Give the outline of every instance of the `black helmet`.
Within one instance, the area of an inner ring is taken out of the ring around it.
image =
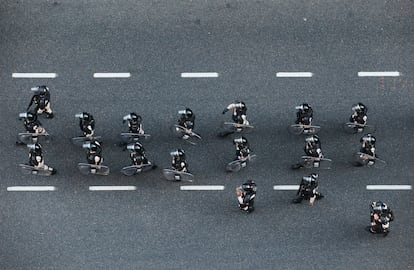
[[[246,144],[248,142],[246,138],[242,136],[242,137],[235,138],[233,141],[233,143],[238,145],[239,144]]]
[[[185,153],[184,150],[180,149],[177,149],[171,152],[170,153],[171,156],[176,157],[185,157]]]
[[[236,100],[235,103],[235,107],[240,109],[241,108],[245,108],[246,106],[246,104],[242,101],[240,101]]]
[[[253,192],[253,191],[255,192],[257,188],[256,185],[256,183],[252,180],[250,180],[248,181],[241,186],[242,190],[246,191],[247,192]]]
[[[93,117],[90,113],[84,112],[80,113],[79,113],[74,116],[76,117],[87,121],[91,121],[93,118]]]
[[[189,108],[187,108],[183,110],[179,110],[178,112],[180,115],[184,115],[187,118],[191,118],[193,115],[193,111]]]
[[[127,149],[131,150],[132,151],[143,151],[144,149],[141,143],[137,142],[133,143],[127,145]]]
[[[376,140],[375,136],[373,136],[373,135],[369,133],[365,135],[361,138],[361,142],[367,142],[371,144],[375,144]]]
[[[135,121],[139,123],[141,123],[142,119],[142,117],[136,113],[134,112],[132,112],[131,114],[130,112],[131,120]]]
[[[319,176],[319,174],[317,173],[312,173],[311,176],[313,179],[317,179]]]
[[[19,116],[20,119],[22,119],[30,121],[30,122],[35,121],[37,120],[37,116],[36,112],[29,111],[25,113],[20,113]]]
[[[300,105],[295,107],[297,110],[301,110],[306,112],[310,110],[311,107],[310,106],[308,103],[304,103]]]
[[[320,141],[318,136],[317,135],[313,135],[308,137],[304,140],[307,142],[315,143],[319,143]]]
[[[131,112],[130,114],[124,116],[123,119],[124,120],[131,120],[138,123],[141,123],[142,119],[142,117],[136,113],[135,112]]]
[[[376,212],[378,213],[382,211],[383,207],[384,204],[386,208],[387,206],[381,201],[377,201],[376,203],[375,201],[371,203],[371,207],[372,211]]]
[[[92,141],[87,142],[82,145],[82,146],[84,149],[88,149],[93,152],[98,152],[101,148],[101,147],[100,143],[96,140],[92,140]]]
[[[37,114],[33,112],[27,112],[27,119],[30,121],[36,121],[37,119]]]
[[[359,102],[360,103],[358,103],[354,105],[353,104],[352,110],[359,113],[363,112],[366,113],[367,111],[367,107],[363,104]]]
[[[27,146],[30,150],[32,152],[39,154],[41,154],[42,150],[42,146],[38,143],[33,143],[35,144],[28,144]]]
[[[32,91],[37,95],[47,94],[45,93],[49,91],[49,90],[47,86],[43,85],[42,86],[32,87],[31,90]]]

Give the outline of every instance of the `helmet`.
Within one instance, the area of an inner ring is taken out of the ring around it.
[[[191,118],[193,115],[193,111],[189,108],[187,108],[183,110],[179,110],[178,112],[180,115],[184,115],[188,118]]]
[[[36,121],[37,119],[37,114],[35,114],[37,113],[27,112],[27,114],[26,118],[30,121]]]
[[[44,85],[40,86],[39,86],[31,88],[31,92],[32,91],[36,94],[44,94],[48,91],[49,91],[48,87]]]
[[[248,181],[241,186],[242,190],[249,192],[253,192],[253,191],[255,192],[257,188],[256,185],[256,183],[252,180],[250,180]]]
[[[89,149],[90,151],[97,152],[101,147],[100,143],[96,140],[92,140],[92,141],[87,142],[82,145],[83,148],[85,149]]]
[[[170,155],[174,157],[184,157],[185,155],[184,149],[183,151],[182,149],[177,149],[177,150],[170,152]]]
[[[379,201],[377,202],[372,202],[371,205],[371,209],[375,212],[381,212],[383,207],[381,206],[384,205],[387,207],[383,202]]]
[[[134,142],[136,143],[129,144],[127,145],[127,149],[130,150],[136,151],[139,150],[144,150],[142,145],[138,142]]]
[[[308,103],[304,103],[300,105],[295,107],[297,110],[308,111],[310,110],[310,105]]]
[[[131,120],[135,121],[140,123],[142,121],[142,117],[136,113],[134,112],[133,112],[129,115],[131,116]]]
[[[358,103],[354,105],[353,104],[352,110],[356,112],[367,112],[367,107],[363,104],[359,102],[360,103]]]
[[[235,107],[238,108],[242,108],[246,107],[246,104],[242,101],[240,101],[236,100],[235,103]]]
[[[361,142],[368,142],[374,144],[376,142],[376,138],[371,134],[369,133],[365,135],[361,138]]]
[[[130,114],[124,116],[123,119],[124,120],[131,120],[136,122],[141,123],[142,119],[142,117],[136,113],[135,112],[131,112]]]
[[[79,113],[75,115],[75,117],[88,121],[92,120],[93,118],[94,117],[90,114],[86,112],[82,112],[84,113]]]
[[[30,149],[31,153],[32,151],[36,153],[41,153],[42,149],[41,145],[39,143],[35,143],[33,144],[29,144],[26,146]]]
[[[313,135],[308,137],[304,140],[307,142],[317,143],[320,142],[319,137],[317,135]]]
[[[317,173],[312,173],[311,176],[313,179],[317,179],[319,176],[319,174]]]
[[[37,114],[34,112],[28,112],[24,113],[20,113],[19,116],[20,119],[24,119],[30,121],[36,121],[37,119]]]
[[[235,138],[233,141],[233,143],[236,144],[245,144],[247,143],[247,139],[246,138],[242,136],[243,137]]]

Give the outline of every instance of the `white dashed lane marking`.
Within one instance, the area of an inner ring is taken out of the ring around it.
[[[301,77],[308,78],[313,76],[313,73],[309,72],[277,72],[276,75],[276,77],[283,78],[290,78]]]
[[[198,191],[215,190],[224,190],[225,188],[225,186],[221,185],[190,185],[186,186],[180,186],[180,190],[185,191]]]
[[[366,188],[368,190],[411,190],[412,188],[412,186],[410,185],[367,185]]]
[[[56,78],[57,76],[57,74],[55,73],[12,73],[12,78]]]
[[[274,187],[273,185],[273,190],[283,190],[283,191],[287,190],[291,191],[289,190],[295,190],[295,191],[299,189],[299,185],[275,185]]]
[[[53,186],[10,186],[12,187],[7,187],[7,191],[54,191],[57,189]]]
[[[137,189],[136,186],[89,186],[89,191],[134,191]]]
[[[360,71],[362,72],[358,72],[358,76],[361,77],[396,77],[400,76],[400,72],[396,71],[392,71],[378,72],[368,72]]]
[[[129,73],[94,73],[93,76],[95,78],[127,78],[131,77],[131,74]]]
[[[185,73],[181,73],[181,77],[184,78],[215,78],[219,77],[219,73],[213,72],[189,72]]]

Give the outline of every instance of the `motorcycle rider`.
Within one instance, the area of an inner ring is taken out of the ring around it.
[[[236,193],[238,201],[238,205],[240,209],[241,210],[247,213],[254,211],[254,201],[256,194],[256,189],[257,191],[256,183],[252,180],[247,181],[247,182],[236,188]]]
[[[232,118],[234,122],[234,123],[244,125],[249,125],[249,121],[247,120],[247,116],[246,111],[247,113],[247,107],[245,103],[241,101],[235,101],[235,103],[232,103],[227,106],[223,111],[222,114],[225,114],[227,111],[232,110],[233,110]]]
[[[313,206],[315,200],[320,199],[324,197],[317,189],[318,189],[318,182],[317,180],[319,176],[320,175],[316,173],[312,173],[311,175],[303,177],[296,195],[299,196],[292,201],[294,203],[301,203],[303,199],[308,200],[309,200],[309,206]]]
[[[33,144],[29,144],[26,146],[30,149],[29,154],[29,165],[34,167],[35,169],[40,170],[48,170],[53,174],[51,175],[56,174],[57,170],[44,164],[44,160],[42,151],[42,147],[39,143],[35,143]]]
[[[93,137],[95,125],[95,121],[92,114],[86,112],[80,113],[79,113],[74,116],[80,119],[79,124],[80,128],[83,133],[84,136],[90,139],[91,138]]]
[[[136,113],[135,112],[131,112],[130,114],[124,116],[123,119],[123,123],[128,122],[129,132],[131,133],[140,134],[144,134],[144,132],[142,124],[142,117]]]
[[[394,216],[392,210],[388,207],[389,206],[381,201],[379,201],[375,202],[375,201],[371,203],[371,208],[370,217],[371,223],[369,229],[370,232],[375,234],[376,233],[383,233],[385,237],[389,233],[390,229],[389,231],[390,222],[394,220]]]
[[[307,103],[304,103],[300,105],[295,107],[296,111],[297,110],[296,114],[297,120],[296,118],[295,124],[304,125],[310,125],[312,124],[313,114],[313,110],[311,106]]]
[[[365,126],[367,121],[367,114],[368,108],[363,104],[359,102],[355,105],[352,108],[353,113],[350,118],[350,122],[355,124],[357,129],[360,126]]]
[[[187,134],[184,134],[182,138],[184,139],[188,139],[189,137],[189,135],[192,131],[194,127],[195,123],[195,115],[191,109],[190,108],[186,108],[183,110],[178,110],[179,118],[177,121],[178,125],[184,128],[185,129]]]
[[[177,149],[177,150],[170,152],[170,154],[172,157],[172,169],[181,172],[185,172],[189,173],[188,169],[188,165],[186,161],[186,158],[184,150],[180,149]]]
[[[27,108],[27,112],[29,110],[33,103],[34,105],[35,103],[35,111],[37,114],[41,114],[45,112],[47,118],[53,118],[54,116],[53,112],[50,107],[50,92],[48,87],[44,85],[43,85],[31,88],[33,95]]]
[[[236,150],[236,160],[244,160],[249,157],[250,153],[249,143],[248,143],[247,139],[243,136],[241,137],[235,138],[233,141],[234,146],[235,144]]]

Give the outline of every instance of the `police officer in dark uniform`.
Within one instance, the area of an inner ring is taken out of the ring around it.
[[[89,113],[85,112],[77,114],[76,113],[75,117],[79,118],[79,125],[82,132],[85,137],[89,138],[93,137],[95,125],[95,121],[93,115]]]
[[[240,187],[236,188],[236,193],[238,200],[238,205],[240,209],[241,210],[248,213],[254,211],[254,201],[256,194],[257,187],[255,182],[251,180],[250,180],[245,183],[240,186]]]
[[[35,111],[37,114],[41,114],[45,111],[47,119],[48,118],[53,118],[54,116],[53,112],[50,107],[50,92],[48,87],[44,85],[40,86],[39,86],[31,88],[31,90],[34,93],[29,104],[27,108],[28,111],[33,104],[35,105]]]
[[[101,145],[99,141],[93,139],[93,140],[87,142],[83,144],[83,148],[86,149],[87,162],[90,164],[95,165],[101,165],[103,161],[102,153],[102,149]]]
[[[189,173],[188,169],[188,165],[186,161],[186,157],[184,151],[185,150],[179,149],[176,150],[171,152],[170,154],[172,157],[172,169],[181,172],[185,172]]]
[[[35,169],[42,170],[48,170],[53,174],[51,175],[56,174],[57,170],[48,166],[44,164],[44,160],[42,151],[42,147],[39,143],[35,143],[33,144],[29,144],[26,146],[30,149],[29,154],[29,165],[34,167]]]
[[[375,164],[375,159],[376,155],[375,151],[376,149],[375,147],[376,139],[373,135],[368,133],[361,138],[360,141],[362,143],[361,147],[360,152],[366,154],[370,156],[371,157],[367,158],[367,164],[365,165],[371,166]]]
[[[42,125],[38,119],[36,112],[32,111],[28,111],[28,112],[19,114],[19,119],[23,121],[25,128],[27,132],[32,134],[32,138],[34,142],[37,142],[37,134],[45,133],[46,132]],[[20,141],[16,141],[16,144],[19,145],[24,144],[24,143]]]
[[[312,157],[321,158],[323,157],[321,147],[321,143],[319,138],[317,135],[313,135],[308,137],[305,139],[306,145],[305,143],[304,151],[306,155]]]
[[[131,112],[130,114],[124,116],[123,119],[124,124],[127,120],[128,123],[129,131],[131,133],[140,134],[144,134],[144,132],[142,124],[142,117],[136,113],[135,112]]]
[[[350,118],[350,122],[359,125],[365,125],[367,121],[367,113],[368,109],[364,104],[360,103],[357,104],[352,107],[352,109],[353,113]]]
[[[186,133],[190,133],[194,129],[195,121],[195,115],[191,109],[190,108],[186,108],[186,109],[178,111],[179,117],[179,118],[177,121],[178,125],[189,131]],[[188,134],[184,134],[183,137],[183,139],[188,139],[189,137],[189,135]]]
[[[394,220],[394,216],[392,210],[388,207],[389,206],[381,201],[376,201],[378,202],[372,202],[371,205],[371,214],[370,212],[371,225],[368,230],[372,233],[381,233],[385,236],[389,233],[390,229],[389,231],[390,222]]]
[[[130,150],[130,156],[132,164],[133,165],[141,167],[142,166],[148,164],[152,164],[150,163],[145,155],[145,150],[141,143],[137,142],[135,142],[127,145],[127,149]],[[152,168],[155,169],[157,165],[153,165]]]
[[[313,117],[313,110],[309,104],[308,103],[304,103],[300,105],[295,107],[296,111],[297,110],[296,114],[297,118],[295,122],[295,124],[306,125],[311,125]]]
[[[317,180],[319,176],[320,175],[316,173],[312,173],[311,175],[303,177],[298,190],[297,193],[297,198],[296,198],[291,202],[296,203],[301,203],[303,199],[304,200],[309,200],[309,206],[313,206],[315,200],[320,199],[324,197],[317,189],[318,189],[318,182]]]
[[[249,157],[250,153],[249,143],[248,142],[246,138],[242,136],[243,137],[235,138],[233,141],[234,146],[235,144],[236,150],[236,160],[244,160]]]
[[[223,111],[222,113],[225,114],[227,111],[232,110],[233,110],[232,118],[234,122],[234,123],[238,124],[249,125],[249,123],[247,119],[247,107],[245,103],[241,101],[237,101],[234,103],[232,103],[227,106]]]

